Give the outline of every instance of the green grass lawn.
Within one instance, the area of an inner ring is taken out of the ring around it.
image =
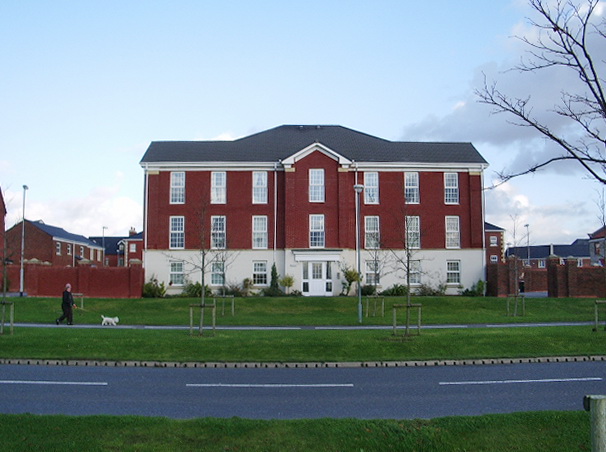
[[[479,451],[502,452],[521,451],[570,452],[591,450],[589,413],[580,412],[565,412],[521,413],[472,417],[451,417],[428,420],[377,420],[331,419],[278,421],[247,420],[238,418],[214,419],[174,420],[159,418],[100,416],[71,417],[62,416],[0,415],[2,434],[0,450],[13,452],[37,450],[48,451],[260,451],[318,451],[419,451],[426,452]]]
[[[145,450],[260,451],[495,451],[590,451],[589,414],[581,411],[503,414],[473,417],[454,417],[429,420],[378,420],[332,419],[282,421],[247,420],[238,418],[179,420],[141,417],[0,415],[1,434],[0,451],[58,450],[65,451]],[[606,331],[593,332],[590,326],[525,328],[445,329],[425,329],[420,336],[392,337],[392,330],[295,330],[251,331],[217,330],[214,335],[190,336],[187,329],[169,330],[55,327],[54,320],[60,313],[60,300],[56,298],[13,299],[17,323],[48,323],[50,328],[16,327],[13,335],[0,335],[0,358],[131,360],[181,362],[286,362],[387,361],[554,356],[602,355],[606,349]],[[489,298],[437,297],[414,299],[423,305],[423,324],[432,324],[588,321],[593,319],[593,299],[528,299],[525,317],[507,317],[504,299]],[[223,317],[219,311],[217,325],[357,325],[357,300],[353,298],[285,298],[236,298],[236,315],[231,317],[229,304]],[[189,305],[199,300],[170,298],[133,300],[85,299],[84,310],[75,311],[75,324],[100,324],[100,314],[120,317],[121,324],[144,325],[189,325]],[[386,316],[363,317],[363,325],[391,325],[391,304],[403,303],[405,299],[386,299]]]
[[[452,328],[423,330],[421,335],[404,338],[393,336],[391,328],[380,330],[304,330],[249,331],[217,330],[213,336],[208,328],[203,337],[190,336],[187,328],[179,330],[155,330],[106,328],[100,329],[59,328],[54,326],[50,328],[16,328],[14,335],[0,335],[0,358],[77,359],[164,361],[189,362],[290,362],[387,361],[589,355],[603,354],[606,349],[606,332],[592,332],[592,326],[465,329]],[[505,315],[505,301],[497,298],[429,297],[414,300],[423,304],[423,323],[429,324],[577,321],[590,321],[593,315],[593,299],[550,299],[528,300],[527,316],[509,317]],[[353,298],[236,298],[236,315],[232,317],[229,303],[225,308],[225,315],[221,315],[222,305],[217,318],[218,325],[357,325],[357,300]],[[119,315],[122,324],[143,325],[189,325],[189,305],[199,300],[169,298],[132,300],[84,299],[84,309],[75,310],[75,324],[100,324],[100,314]],[[59,314],[60,300],[56,297],[15,299],[16,322],[46,322],[52,325]],[[391,325],[391,316],[389,310],[385,316],[363,317],[363,324]],[[389,306],[404,299],[390,299],[385,303]]]
[[[602,355],[606,349],[606,332],[594,333],[590,327],[569,327],[457,329],[424,330],[421,335],[405,338],[392,336],[391,330],[320,330],[237,331],[217,330],[214,335],[190,336],[188,330],[175,330],[83,329],[64,327],[42,328],[16,328],[14,335],[0,335],[0,358],[75,359],[194,362],[335,362],[429,360],[555,356]]]
[[[422,304],[423,324],[483,323],[592,321],[594,317],[594,299],[554,299],[540,298],[526,300],[526,316],[510,317],[506,316],[506,299],[493,297],[415,297],[412,302]],[[353,325],[358,324],[357,303],[356,297],[276,297],[235,298],[236,316],[231,316],[230,303],[225,304],[225,315],[221,316],[223,306],[219,300],[218,324],[229,325]],[[100,315],[119,316],[122,324],[175,325],[186,325],[189,321],[189,305],[200,303],[197,299],[174,298],[158,299],[92,299],[84,298],[84,310],[75,310],[75,321],[79,323],[100,323]],[[61,314],[60,298],[10,298],[15,304],[16,321],[51,323]],[[405,303],[405,297],[385,297],[385,316],[378,315],[366,317],[366,298],[363,298],[364,315],[362,323],[372,325],[391,325],[393,304]]]

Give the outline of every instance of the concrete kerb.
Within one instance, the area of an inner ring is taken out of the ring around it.
[[[121,361],[87,360],[30,359],[24,358],[0,358],[0,365],[35,365],[58,366],[107,367],[139,367],[162,368],[249,368],[253,369],[266,368],[291,368],[295,369],[314,368],[370,368],[458,366],[500,365],[534,363],[551,363],[574,362],[606,361],[606,355],[590,355],[588,356],[540,357],[524,358],[497,358],[450,360],[404,361],[374,361],[352,362],[173,362],[151,361]]]

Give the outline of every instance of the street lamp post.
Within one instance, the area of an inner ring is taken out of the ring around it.
[[[525,224],[524,226],[527,230],[527,234],[526,232],[527,238],[527,264],[530,268],[531,265],[530,256],[529,234],[529,224]]]
[[[356,238],[357,260],[357,266],[358,280],[357,284],[358,306],[358,320],[361,325],[362,321],[362,308],[361,285],[361,255],[360,234],[361,223],[360,214],[361,216],[360,207],[360,198],[361,194],[364,189],[364,186],[360,184],[354,184],[354,190],[356,194]]]
[[[28,189],[28,185],[23,185],[23,206],[22,211],[23,215],[22,224],[21,250],[20,269],[20,296],[23,297],[24,295],[24,261],[25,239],[25,206],[26,192]]]
[[[109,228],[103,225],[102,230],[102,267],[106,266],[105,265],[105,230]]]

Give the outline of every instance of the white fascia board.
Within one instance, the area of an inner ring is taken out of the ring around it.
[[[441,172],[445,170],[454,171],[483,171],[488,168],[488,164],[472,163],[436,163],[414,162],[355,162],[356,169],[360,171],[370,171],[370,170],[386,172],[418,171],[437,172]]]
[[[277,162],[229,162],[213,161],[211,162],[158,162],[151,164],[147,163],[141,166],[147,171],[209,171],[216,170],[225,171],[248,170],[275,170]]]
[[[93,245],[89,243],[73,240],[68,239],[54,236],[52,241],[54,241],[71,244],[76,245],[85,246],[91,249],[96,249],[101,250],[104,248],[100,245]]]
[[[317,142],[312,144],[290,156],[282,160],[282,164],[286,167],[290,167],[303,158],[312,153],[317,151],[321,152],[336,161],[343,166],[349,166],[352,162],[348,159],[326,146]]]

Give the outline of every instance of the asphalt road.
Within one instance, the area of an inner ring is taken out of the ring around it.
[[[589,394],[606,394],[606,362],[543,363],[500,365],[375,368],[282,368],[236,369],[53,366],[0,365],[0,413],[19,413],[83,415],[101,414],[159,416],[175,418],[216,417],[237,417],[263,419],[320,418],[324,417],[385,418],[404,419],[546,410],[581,410],[583,396]]]

